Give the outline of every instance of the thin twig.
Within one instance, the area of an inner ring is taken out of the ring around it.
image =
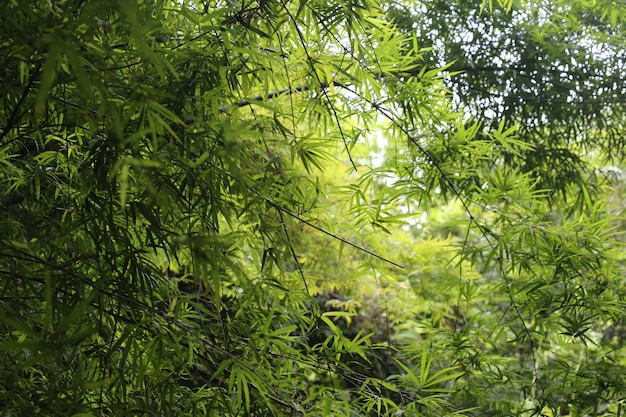
[[[277,209],[286,214],[294,218],[310,227],[323,233],[331,237],[357,249],[361,251],[377,258],[400,268],[404,268],[404,266],[393,261],[389,259],[377,254],[365,248],[346,239],[332,233],[304,219],[296,214],[274,202],[267,197],[263,197],[265,201]]]

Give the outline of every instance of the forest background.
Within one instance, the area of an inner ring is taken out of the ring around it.
[[[1,415],[91,416],[168,415],[237,416],[620,416],[626,414],[626,286],[624,271],[624,200],[625,4],[606,0],[343,1],[229,0],[221,1],[112,0],[10,1],[0,4],[0,224],[0,406]]]

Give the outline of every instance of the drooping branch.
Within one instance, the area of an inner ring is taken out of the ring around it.
[[[229,108],[239,108],[254,104],[256,102],[261,102],[275,98],[285,94],[291,94],[298,93],[310,90],[312,87],[309,85],[304,84],[289,88],[285,88],[268,93],[266,96],[260,95],[244,99],[236,103],[228,105],[219,106],[218,111],[222,113],[228,113]],[[329,87],[329,83],[323,82],[320,85],[321,90]],[[342,84],[334,80],[331,85],[338,87],[342,87]]]

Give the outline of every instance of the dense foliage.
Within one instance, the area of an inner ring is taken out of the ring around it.
[[[588,168],[582,160],[582,154],[603,151],[616,161],[622,161],[624,151],[623,122],[625,49],[618,20],[623,14],[623,7],[611,2],[597,2],[594,8],[582,2],[549,1],[517,5],[508,11],[497,10],[492,13],[481,12],[480,1],[442,2],[431,8],[428,2],[413,4],[391,4],[389,13],[405,32],[416,32],[433,49],[424,56],[429,65],[438,66],[452,62],[449,71],[460,71],[446,83],[469,114],[494,127],[503,122],[508,126],[517,124],[517,134],[535,146],[523,151],[519,158],[512,155],[507,156],[506,165],[514,166],[538,179],[541,187],[557,191],[557,196],[564,197],[568,184],[590,187]]]
[[[433,2],[220,1],[113,0],[35,1],[3,3],[0,23],[0,199],[0,409],[6,417],[30,414],[90,416],[165,415],[343,416],[366,415],[622,415],[626,387],[626,298],[620,230],[623,226],[623,9],[614,2],[437,1]]]

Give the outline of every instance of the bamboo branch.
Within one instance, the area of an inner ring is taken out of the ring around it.
[[[266,96],[260,95],[244,99],[238,102],[227,105],[223,105],[218,108],[218,111],[222,113],[228,113],[228,109],[232,107],[237,107],[239,108],[254,104],[256,102],[261,102],[275,98],[285,94],[291,94],[298,93],[310,90],[311,86],[304,84],[295,87],[282,89],[270,92]],[[328,88],[329,84],[323,81],[320,85],[321,89],[324,89]],[[342,87],[343,85],[337,81],[333,81],[332,86]]]
[[[282,95],[304,92],[314,88],[310,85],[303,84],[295,87],[281,89],[270,92],[266,95],[259,95],[252,97],[243,99],[238,102],[218,107],[219,112],[224,113],[229,113],[228,108],[239,108],[254,104],[256,102],[261,102],[276,98]],[[505,72],[510,71],[515,72],[525,77],[531,77],[526,73],[531,73],[533,69],[514,66],[506,66],[502,67],[494,66],[481,66],[464,65],[460,66],[453,66],[441,70],[447,73]],[[552,69],[547,69],[547,72],[554,73],[564,73],[575,77],[582,78],[601,77],[600,75],[589,72],[564,71]],[[416,77],[420,75],[422,68],[418,68],[408,71],[404,71],[395,75],[402,77]],[[332,86],[346,88],[345,85],[337,81],[332,81]],[[598,103],[622,103],[625,101],[603,101],[601,99]],[[528,97],[527,98],[519,97],[529,101],[545,101],[540,99]],[[322,90],[328,87],[329,83],[323,82],[319,84]],[[561,102],[558,100],[545,100],[547,102],[556,103]],[[615,76],[603,77],[609,80],[616,78]],[[560,85],[560,87],[571,90],[571,87]],[[548,81],[556,85],[556,82]],[[378,74],[382,77],[385,75]]]

